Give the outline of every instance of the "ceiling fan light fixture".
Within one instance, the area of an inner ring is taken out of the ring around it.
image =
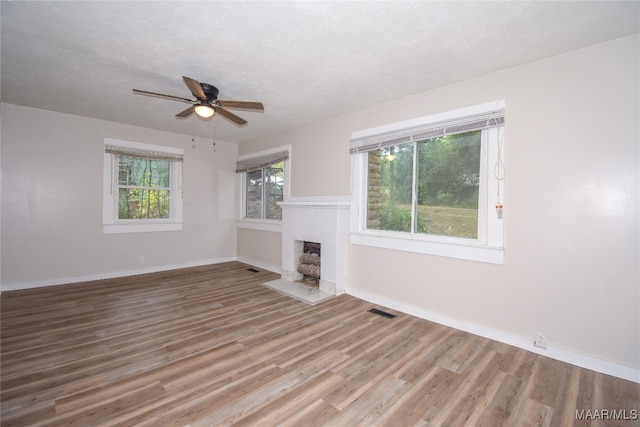
[[[200,102],[199,104],[195,105],[194,110],[197,115],[203,118],[208,118],[214,115],[215,111],[211,106],[204,102]]]

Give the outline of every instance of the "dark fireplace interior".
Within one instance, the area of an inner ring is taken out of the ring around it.
[[[297,271],[303,275],[302,283],[311,284],[315,287],[319,287],[320,273],[321,247],[321,243],[309,242],[305,241],[303,244],[303,252],[298,261]]]

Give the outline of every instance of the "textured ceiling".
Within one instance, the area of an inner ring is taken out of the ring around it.
[[[638,32],[640,24],[640,2],[533,2],[523,1],[501,2],[367,2],[223,2],[125,2],[113,1],[81,2],[51,1],[41,2],[1,1],[1,101],[203,137],[239,143],[317,119],[358,109],[381,102]],[[177,119],[173,116],[186,108],[184,103],[132,94],[134,88],[185,97],[191,96],[180,78],[184,75],[218,87],[221,99],[260,101],[265,105],[265,113],[231,110],[250,122],[241,128],[219,116],[208,122],[197,118]]]

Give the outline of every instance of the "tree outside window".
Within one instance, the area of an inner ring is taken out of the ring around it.
[[[137,219],[165,219],[170,217],[170,199],[171,185],[170,181],[171,171],[171,161],[133,156],[118,155],[118,219],[124,220]]]
[[[275,164],[256,170],[246,172],[246,185],[245,189],[246,205],[245,218],[259,219],[282,220],[282,215],[281,208],[277,203],[283,201],[284,187],[284,160]]]
[[[478,221],[481,145],[481,130],[445,136],[405,144],[385,147],[368,153],[368,191],[367,228],[371,229],[418,233],[475,239],[478,235]]]

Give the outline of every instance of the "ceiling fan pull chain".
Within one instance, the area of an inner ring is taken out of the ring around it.
[[[192,123],[192,148],[195,149],[195,137],[194,139],[195,131],[194,117],[193,116],[191,121]]]
[[[214,154],[216,151],[216,126],[214,122],[213,131],[213,148]]]

